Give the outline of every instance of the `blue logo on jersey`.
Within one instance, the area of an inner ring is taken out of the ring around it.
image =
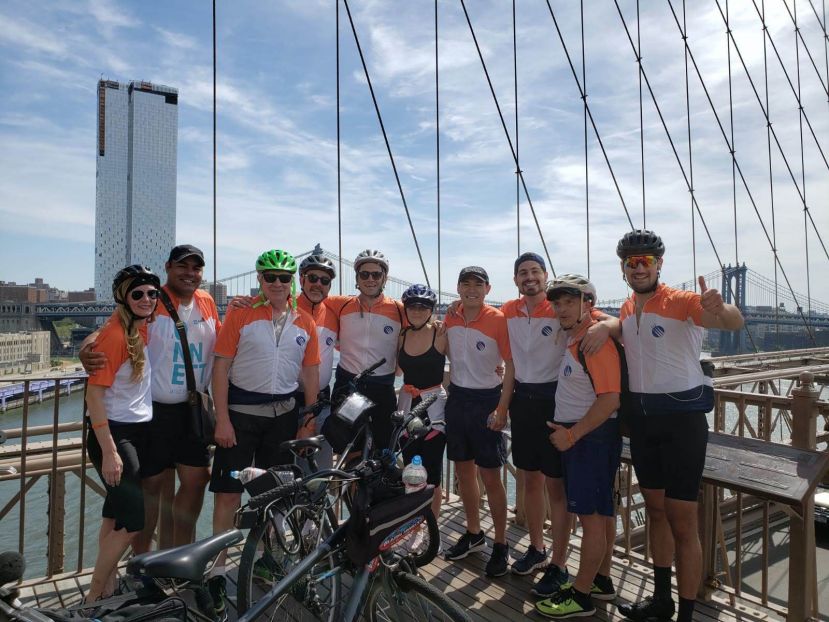
[[[572,369],[570,365],[569,364],[565,366],[564,371],[564,376],[569,377],[572,373]]]
[[[386,325],[383,329],[384,333],[389,335],[392,334],[393,330],[394,330],[392,326],[388,325]]]
[[[326,345],[330,346],[334,343],[334,339],[331,337],[327,337],[326,340]]]
[[[299,335],[296,338],[296,342],[299,346],[303,346],[305,344],[306,340],[303,336]]]
[[[653,327],[651,332],[654,337],[658,338],[662,337],[665,333],[665,329],[661,326],[657,325]]]
[[[482,351],[487,347],[483,341],[478,341],[476,344],[476,346],[477,350]]]
[[[544,336],[548,336],[552,334],[553,330],[551,326],[547,325],[542,328],[541,332]]]

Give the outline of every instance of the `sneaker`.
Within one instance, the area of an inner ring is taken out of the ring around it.
[[[227,611],[226,602],[227,598],[226,581],[224,576],[217,575],[210,578],[207,582],[207,586],[213,602],[213,606],[217,620],[227,620]]]
[[[601,576],[597,576],[592,586],[590,594],[592,598],[605,601],[610,601],[615,599],[616,595],[612,580],[608,577]]]
[[[675,604],[672,598],[659,598],[650,596],[636,603],[628,603],[617,605],[618,612],[628,619],[640,622],[649,622],[653,620],[671,620],[675,611]]]
[[[561,619],[575,617],[586,617],[593,616],[596,612],[595,607],[590,603],[585,607],[577,601],[572,587],[561,591],[553,597],[540,601],[536,605],[536,609],[540,614],[553,619]]]
[[[485,572],[486,576],[491,578],[503,576],[507,573],[509,558],[509,550],[506,544],[497,542],[493,544],[491,556],[485,567]]]
[[[545,570],[543,576],[532,588],[531,592],[534,596],[546,598],[550,598],[560,591],[563,585],[569,581],[569,573],[566,568],[562,569],[554,564],[549,564]]]
[[[540,551],[530,544],[525,554],[519,559],[514,562],[511,567],[512,573],[519,575],[528,575],[537,569],[542,568],[546,565],[547,557],[547,552],[546,548]]]
[[[479,534],[472,534],[467,531],[461,536],[456,544],[452,546],[446,551],[445,558],[448,561],[454,561],[462,559],[466,557],[471,553],[478,551],[485,550],[487,547],[486,539],[482,530]]]
[[[254,562],[252,573],[252,578],[258,582],[267,585],[273,584],[274,580],[274,571],[271,566],[265,558],[264,555]]]

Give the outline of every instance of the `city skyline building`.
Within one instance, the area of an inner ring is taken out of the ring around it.
[[[98,83],[98,112],[96,170],[95,260],[95,290],[98,301],[111,299],[111,282],[117,271],[129,264],[141,263],[161,275],[170,249],[175,245],[176,208],[178,89],[140,81],[125,83],[101,79]]]

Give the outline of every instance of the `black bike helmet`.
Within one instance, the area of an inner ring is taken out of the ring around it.
[[[420,284],[415,284],[408,287],[401,296],[401,300],[404,306],[421,305],[434,309],[437,303],[437,296],[433,290],[427,286]]]
[[[128,289],[123,293],[127,294],[134,289],[142,285],[148,284],[153,285],[156,289],[160,289],[161,285],[159,277],[152,272],[150,268],[138,264],[134,264],[124,268],[117,273],[113,281],[112,288],[113,298],[116,303],[124,305],[126,301],[120,297],[118,293],[119,288],[126,282],[131,280]]]
[[[626,233],[617,245],[616,254],[621,259],[635,255],[653,255],[657,257],[662,257],[665,251],[665,247],[663,242],[660,237],[650,230],[637,229]]]
[[[333,261],[322,254],[311,254],[303,259],[299,267],[299,271],[301,275],[312,269],[317,269],[327,272],[331,278],[336,277],[336,272]]]

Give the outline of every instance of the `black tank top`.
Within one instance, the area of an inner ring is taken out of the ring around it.
[[[436,386],[443,382],[445,362],[445,355],[440,353],[435,346],[436,330],[433,334],[432,346],[422,354],[414,356],[405,352],[406,329],[403,333],[403,343],[398,355],[398,364],[403,372],[404,383],[409,384],[420,390]]]

